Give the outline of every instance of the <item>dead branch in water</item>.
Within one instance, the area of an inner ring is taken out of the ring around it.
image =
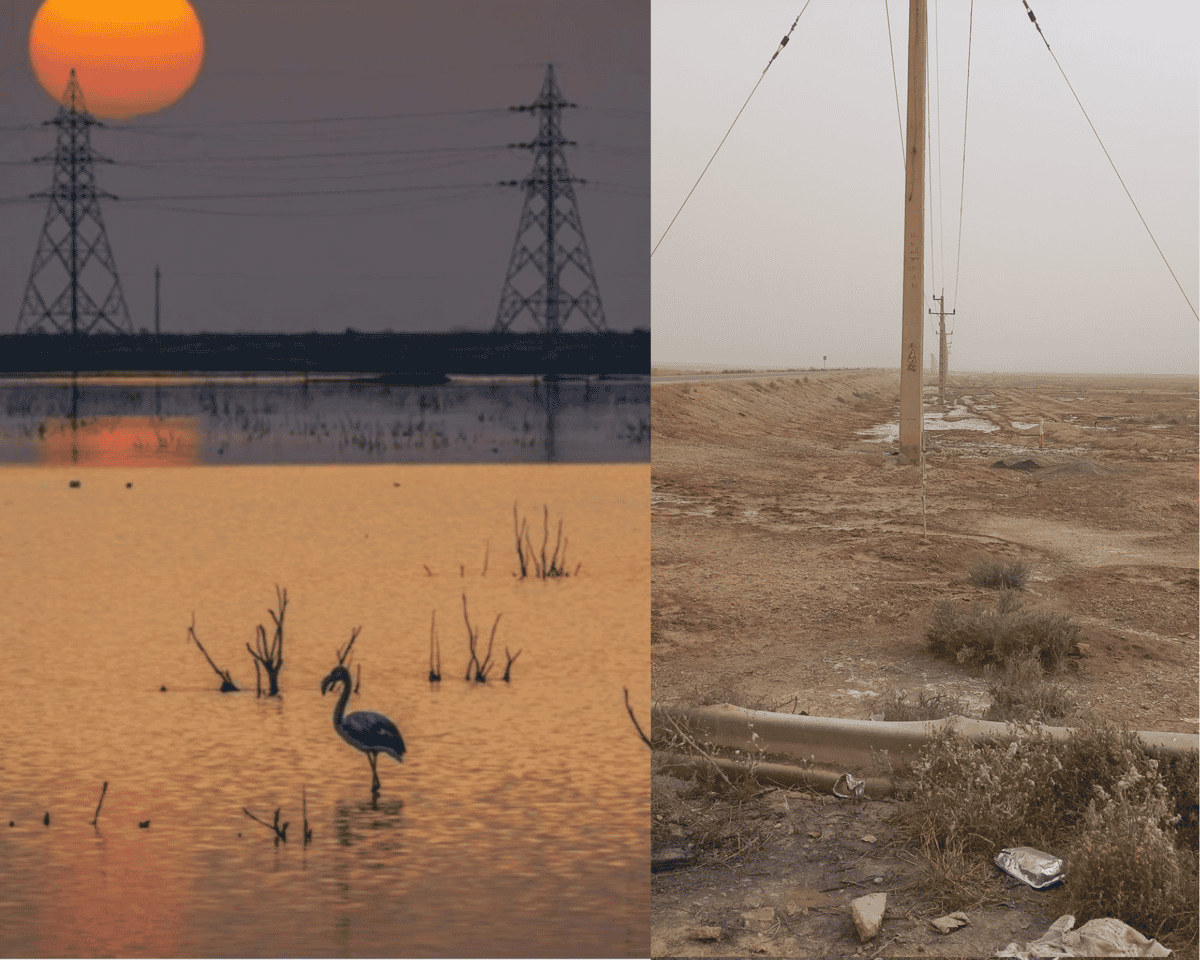
[[[195,616],[193,611],[192,625],[188,629],[188,633],[190,637],[196,644],[212,668],[223,681],[220,692],[234,692],[238,690],[231,678],[228,671],[223,671],[219,669],[208,654],[199,639],[194,629],[195,620]]]
[[[571,575],[566,566],[566,557],[569,540],[563,536],[563,520],[559,519],[554,550],[547,558],[549,539],[548,506],[544,505],[543,516],[544,535],[539,558],[539,554],[535,552],[530,538],[527,520],[521,518],[518,523],[518,507],[514,502],[514,528],[521,578],[531,575],[543,579],[554,577],[566,577]],[[577,575],[579,567],[574,571]]]
[[[302,785],[302,803],[303,825],[303,842],[305,846],[312,840],[312,830],[308,824],[306,812],[306,788]]]
[[[103,785],[102,792],[91,826],[96,827],[97,825],[98,817],[107,789],[107,781],[105,781]]]
[[[339,647],[336,652],[339,665],[344,665],[346,660],[357,637],[361,631],[362,627],[360,626],[352,629],[352,634],[344,649]]]
[[[252,814],[244,807],[243,811],[249,818],[274,831],[275,837],[275,843],[278,844],[280,840],[286,842],[287,839],[286,834],[289,822],[284,822],[281,827],[279,823],[280,809],[276,809],[274,817],[274,825],[266,823]]]
[[[502,679],[505,682],[510,682],[510,675],[511,667],[519,656],[522,651],[520,648],[515,655],[509,653],[507,646],[505,648],[505,652],[507,660],[506,668]]]
[[[436,634],[436,609],[432,612],[431,619],[429,683],[440,682],[441,678],[440,665],[440,645],[438,642]]]
[[[468,614],[466,593],[463,593],[463,612],[468,634],[470,657],[467,668],[465,679],[469,681],[473,679],[477,682],[486,682],[489,669],[496,630],[502,614],[498,614],[492,628],[487,651],[482,661],[479,659],[477,651],[478,632],[470,623]],[[472,677],[472,667],[474,667],[474,674]]]
[[[270,644],[267,643],[265,628],[260,624],[256,631],[256,650],[245,644],[257,664],[260,664],[267,674],[269,685],[268,697],[279,695],[278,676],[283,664],[283,625],[287,602],[287,591],[276,586],[277,600],[280,608],[278,614],[271,610],[268,611],[275,623],[275,634]]]
[[[634,714],[629,701],[629,693],[627,688],[623,688],[624,692],[625,706],[632,722],[641,738],[649,748],[651,745],[650,740],[643,731]]]

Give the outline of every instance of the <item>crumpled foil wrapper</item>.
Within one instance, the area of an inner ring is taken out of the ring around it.
[[[837,780],[832,791],[835,796],[844,799],[863,797],[865,787],[865,780],[856,778],[846,772]]]
[[[1041,890],[1061,882],[1065,879],[1064,865],[1061,859],[1033,848],[1021,846],[1001,850],[994,859],[997,866],[1011,876],[1035,889]]]

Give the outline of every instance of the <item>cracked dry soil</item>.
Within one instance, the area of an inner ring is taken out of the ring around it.
[[[1088,712],[1142,730],[1198,732],[1198,483],[1197,378],[963,374],[949,378],[946,413],[937,410],[936,388],[926,383],[925,535],[920,468],[896,465],[894,441],[879,442],[898,411],[899,377],[893,370],[768,373],[754,379],[654,383],[652,405],[652,687],[655,701],[729,701],[766,710],[866,719],[872,695],[890,688],[958,693],[981,711],[990,701],[980,671],[936,660],[924,649],[923,632],[939,599],[995,603],[995,592],[971,586],[966,573],[977,559],[1023,560],[1033,569],[1023,600],[1078,620],[1087,652],[1065,676],[1076,708],[1064,726]],[[971,924],[948,936],[934,932],[927,921],[946,911],[904,889],[922,870],[887,822],[895,804],[777,791],[744,805],[737,814],[769,840],[754,853],[653,876],[652,955],[986,956],[1011,940],[1035,939],[1056,917],[1044,912],[1045,897],[996,873],[996,903],[970,911]],[[861,946],[848,916],[850,899],[882,890],[890,894],[882,934]],[[693,936],[701,926],[720,926],[722,939],[706,942]],[[994,463],[1035,459],[1038,470],[1000,469]]]

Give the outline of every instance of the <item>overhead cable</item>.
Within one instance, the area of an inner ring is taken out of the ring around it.
[[[783,37],[777,49],[771,57],[755,85],[710,159],[657,243],[651,251],[652,257],[680,214],[727,138],[765,76],[766,72],[779,54],[788,43],[792,33],[811,0],[806,0],[805,4],[793,23],[787,34]]]
[[[1075,90],[1053,52],[1027,0],[1022,0],[1031,21],[1037,29],[1045,45],[1087,121],[1134,208],[1172,277],[1176,283],[1194,315],[1200,320],[1200,316],[1175,274],[1119,172],[1113,160]]]

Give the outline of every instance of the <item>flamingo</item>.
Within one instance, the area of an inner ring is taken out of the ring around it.
[[[367,754],[373,774],[372,794],[377,796],[380,791],[380,782],[377,775],[376,764],[378,753],[383,752],[393,756],[398,762],[402,762],[406,748],[398,728],[388,717],[372,711],[358,711],[343,717],[343,712],[351,693],[351,678],[346,666],[338,665],[322,680],[321,689],[323,695],[334,685],[340,682],[345,685],[333,712],[333,725],[338,734],[347,744]]]

